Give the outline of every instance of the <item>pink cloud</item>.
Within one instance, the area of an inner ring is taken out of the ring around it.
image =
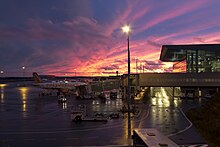
[[[193,1],[189,3],[186,3],[182,5],[176,6],[178,7],[170,7],[172,8],[168,11],[164,12],[160,11],[160,13],[154,17],[154,18],[149,21],[144,24],[146,25],[144,25],[137,30],[137,32],[141,32],[150,28],[158,24],[171,19],[175,18],[184,14],[189,13],[189,12],[194,10],[209,2],[210,1],[204,0],[206,1]]]
[[[78,75],[86,75],[115,74],[116,69],[121,73],[127,73],[127,44],[126,37],[119,31],[124,22],[135,21],[139,21],[143,20],[144,23],[134,30],[134,34],[132,34],[130,42],[131,58],[131,72],[135,73],[135,59],[136,57],[141,64],[145,65],[145,69],[149,72],[160,70],[161,71],[170,71],[173,63],[160,63],[159,59],[160,53],[161,45],[169,43],[194,43],[198,42],[213,43],[219,42],[219,33],[207,33],[204,35],[197,36],[192,35],[188,38],[180,37],[182,35],[192,34],[205,29],[208,29],[219,24],[219,18],[208,22],[204,22],[198,25],[201,21],[197,23],[193,20],[199,16],[196,15],[185,21],[182,21],[166,26],[172,28],[172,25],[178,25],[184,22],[193,24],[189,27],[182,28],[174,33],[165,32],[163,35],[148,35],[148,36],[136,39],[135,37],[140,33],[158,24],[178,17],[193,11],[206,4],[209,1],[195,1],[183,4],[166,11],[162,11],[155,14],[149,22],[146,18],[146,14],[148,16],[151,12],[153,8],[152,2],[147,8],[137,9],[141,6],[137,2],[127,3],[127,9],[122,10],[118,10],[114,16],[114,20],[108,24],[101,24],[99,21],[92,17],[86,17],[80,16],[76,17],[72,20],[66,20],[60,23],[55,23],[50,20],[34,19],[29,19],[26,23],[27,29],[23,30],[9,28],[0,30],[0,38],[9,39],[15,39],[25,43],[34,51],[30,56],[25,57],[24,64],[29,65],[38,64],[32,67],[32,70],[44,73],[54,73],[58,75],[63,75],[67,72],[70,76],[75,74],[75,68]],[[45,60],[45,62],[41,63],[39,62]],[[33,47],[31,43],[35,44]],[[158,4],[161,7],[162,9],[162,5]],[[152,63],[151,65],[146,63]]]
[[[57,58],[56,62],[48,65],[44,65],[39,68],[43,70],[48,72],[46,73],[54,73],[62,75],[65,73],[69,73],[69,75],[74,75],[74,69],[78,69],[76,71],[82,75],[98,74],[107,73],[115,73],[115,69],[110,70],[110,69],[106,72],[105,66],[111,64],[111,66],[118,67],[120,73],[127,73],[127,62],[121,63],[114,62],[120,59],[127,59],[127,46],[126,39],[122,42],[117,40],[114,44],[114,39],[110,40],[99,30],[103,30],[102,26],[95,21],[87,18],[79,18],[72,22],[65,22],[61,25],[65,25],[64,29],[71,31],[66,35],[69,37],[68,40],[74,40],[69,46],[60,48],[60,49],[50,53],[52,57]],[[150,42],[146,42],[143,40],[135,41],[131,41],[131,54],[132,58],[137,57],[141,60],[147,59],[150,60],[158,60],[160,52],[159,53],[158,49],[160,45]],[[46,39],[52,35],[53,31],[44,29],[49,25],[53,28],[57,25],[49,22],[47,22],[38,24],[34,23],[40,31],[36,32],[38,33],[32,32],[33,38],[37,38]],[[58,32],[53,39],[64,39],[64,35],[62,31]],[[50,35],[43,36],[37,35],[40,33],[45,34],[52,34]],[[135,65],[133,61],[131,64],[133,70]],[[99,32],[94,34],[93,33],[99,31]],[[79,28],[80,30],[80,35],[79,32]],[[46,27],[43,26],[46,25]]]

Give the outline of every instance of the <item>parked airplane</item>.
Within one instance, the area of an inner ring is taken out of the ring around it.
[[[66,93],[71,90],[75,90],[77,86],[78,87],[87,85],[87,83],[80,82],[74,81],[65,81],[67,80],[61,81],[57,81],[47,82],[43,82],[39,76],[35,71],[33,74],[34,81],[36,82],[35,85],[45,89],[55,89],[61,92]]]

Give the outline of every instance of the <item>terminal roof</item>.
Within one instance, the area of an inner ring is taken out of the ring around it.
[[[182,61],[186,59],[186,54],[187,50],[203,50],[216,51],[220,51],[220,44],[193,44],[189,45],[163,45],[162,48],[160,56],[160,60],[162,61],[171,62],[177,62]]]

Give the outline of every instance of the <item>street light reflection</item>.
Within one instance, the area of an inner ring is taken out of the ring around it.
[[[169,107],[170,105],[170,99],[166,92],[166,90],[162,87],[161,86],[160,90],[155,92],[155,98],[152,98],[152,101],[151,101],[153,105],[156,105],[160,107]]]
[[[26,112],[26,101],[23,101],[22,109],[23,107],[22,111],[25,112]]]
[[[173,104],[174,102],[174,107],[178,107],[179,105],[179,103],[177,99],[174,99]]]
[[[1,92],[1,103],[4,103],[4,87],[8,85],[6,84],[0,84]]]
[[[93,100],[92,103],[92,111],[100,111],[100,102],[97,100]]]
[[[0,84],[0,87],[3,88],[8,85],[6,84]]]
[[[124,117],[127,119],[124,119],[124,124],[123,128],[124,130],[124,134],[125,136],[123,137],[129,137],[129,133],[127,128],[128,124],[128,119],[127,121],[128,117],[127,114],[124,114]],[[134,128],[134,119],[132,119],[130,121],[131,126],[131,130],[135,129]],[[131,117],[132,118],[132,114]]]
[[[122,99],[118,99],[118,98],[114,100],[108,99],[104,101],[105,100],[93,100],[92,103],[92,110],[95,111],[105,111],[103,110],[107,111],[111,111],[113,109],[121,109],[121,108],[123,104]]]
[[[151,120],[150,120],[153,125],[153,127],[164,126],[166,129],[168,124],[168,122],[175,122],[178,117],[178,110],[175,108],[177,108],[181,105],[181,101],[178,100],[180,99],[174,99],[173,96],[173,92],[174,94],[172,87],[155,87],[157,88],[152,88],[151,91],[153,95],[152,99],[151,97],[151,102],[152,106],[150,111],[149,112],[152,117]]]
[[[21,94],[22,100],[22,106],[23,116],[26,117],[27,106],[26,105],[27,95],[29,88],[27,87],[20,87],[19,90]]]
[[[65,102],[66,103],[62,103],[62,109],[67,109],[67,103]]]

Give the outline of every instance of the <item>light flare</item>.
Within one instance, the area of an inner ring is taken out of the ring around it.
[[[122,31],[127,34],[128,34],[132,31],[131,30],[130,26],[126,25],[122,27]]]

